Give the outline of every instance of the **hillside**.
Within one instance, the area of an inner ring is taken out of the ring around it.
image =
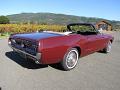
[[[6,16],[10,19],[10,21],[13,23],[28,22],[32,22],[37,23],[35,22],[40,23],[55,24],[66,24],[74,22],[96,22],[100,20],[104,20],[100,18],[91,18],[78,16],[68,15],[61,14],[47,13],[22,13],[20,14],[15,14]]]
[[[30,23],[45,24],[61,24],[63,25],[71,23],[84,22],[95,23],[101,20],[106,20],[101,18],[85,17],[70,15],[61,14],[47,13],[23,13],[19,14],[15,14],[6,16],[10,19],[11,24],[12,23]],[[115,25],[120,25],[120,21],[113,21],[107,20],[108,21],[112,24]]]

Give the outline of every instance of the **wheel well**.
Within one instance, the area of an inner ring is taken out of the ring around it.
[[[79,54],[80,57],[81,53],[81,48],[77,46],[72,48],[76,48],[78,50]]]

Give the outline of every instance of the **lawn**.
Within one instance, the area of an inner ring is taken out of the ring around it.
[[[9,37],[9,34],[3,34],[1,35],[0,33],[0,39]]]

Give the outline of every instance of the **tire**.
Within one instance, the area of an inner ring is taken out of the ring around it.
[[[77,49],[75,48],[70,49],[66,54],[65,54],[63,59],[61,63],[60,63],[62,67],[65,71],[68,71],[76,67],[79,57],[79,54]]]
[[[103,49],[104,53],[109,53],[111,51],[111,47],[112,43],[110,40],[107,44],[106,48]]]

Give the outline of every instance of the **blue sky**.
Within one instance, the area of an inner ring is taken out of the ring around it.
[[[120,0],[1,0],[0,3],[0,15],[7,15],[20,13],[27,12],[35,12],[33,13],[41,12],[45,12],[58,13],[74,15],[81,16],[94,17],[98,17],[107,19],[112,20],[119,20],[120,22]]]

